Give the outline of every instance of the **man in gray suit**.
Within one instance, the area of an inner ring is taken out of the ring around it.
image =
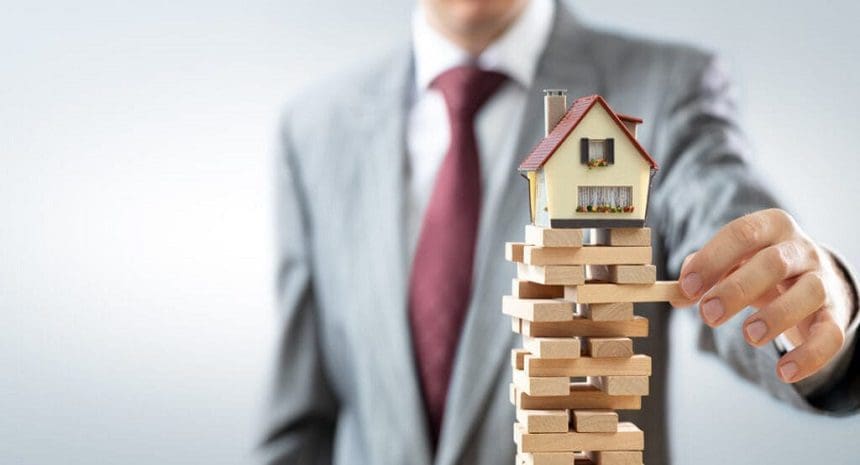
[[[283,121],[278,165],[278,291],[283,333],[262,451],[268,464],[498,464],[513,461],[513,407],[508,403],[509,351],[516,341],[499,307],[515,270],[503,261],[503,243],[520,239],[528,216],[526,184],[516,173],[517,163],[543,135],[542,88],[567,88],[572,96],[600,93],[619,111],[645,118],[638,137],[662,167],[653,182],[648,222],[654,233],[654,256],[660,279],[678,278],[689,300],[676,306],[700,303],[702,349],[715,352],[741,375],[796,408],[825,413],[852,414],[860,404],[856,285],[842,262],[802,232],[750,169],[726,79],[712,55],[691,48],[616,35],[582,25],[563,5],[549,0],[422,0],[414,17],[412,41],[382,59],[304,93],[289,105]],[[666,363],[655,363],[651,395],[627,418],[646,430],[645,463],[669,464],[666,430]],[[653,304],[636,307],[651,321],[652,335],[638,348],[658,360],[667,360],[669,306]]]

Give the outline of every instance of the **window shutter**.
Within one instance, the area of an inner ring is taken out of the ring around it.
[[[580,143],[581,164],[588,164],[589,160],[589,142],[588,138],[581,138]]]
[[[605,154],[607,163],[614,164],[614,138],[607,138],[605,141]]]

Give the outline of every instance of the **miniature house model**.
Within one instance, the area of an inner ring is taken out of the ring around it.
[[[601,96],[595,95],[579,98],[567,109],[566,91],[548,89],[545,93],[545,136],[520,165],[519,170],[529,183],[531,222],[539,226],[553,228],[601,228],[642,227],[645,221],[652,178],[657,169],[657,164],[636,139],[636,128],[643,120],[615,113]]]

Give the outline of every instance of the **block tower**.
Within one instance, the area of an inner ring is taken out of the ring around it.
[[[649,393],[651,357],[634,352],[633,338],[648,336],[648,319],[634,315],[634,303],[682,299],[676,281],[656,281],[656,267],[652,264],[651,230],[645,226],[651,180],[658,169],[656,163],[635,138],[641,119],[615,113],[600,95],[578,98],[568,109],[564,90],[548,90],[545,95],[546,135],[518,168],[529,183],[531,223],[525,227],[525,241],[506,244],[506,257],[518,267],[510,295],[503,297],[503,313],[512,317],[512,330],[522,336],[522,348],[512,350],[510,396],[517,412],[513,434],[517,449],[516,463],[532,465],[643,465],[644,432],[632,423],[621,421],[620,411],[641,409],[641,398]]]

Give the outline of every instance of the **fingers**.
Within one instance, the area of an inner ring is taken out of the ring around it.
[[[721,280],[703,296],[700,312],[704,322],[713,327],[722,324],[743,309],[755,303],[787,279],[812,269],[812,262],[804,259],[804,252],[800,243],[792,241],[786,241],[764,248],[737,269]]]
[[[804,318],[827,305],[827,297],[823,280],[820,274],[816,272],[809,272],[802,275],[795,284],[779,297],[748,318],[744,324],[744,334],[747,342],[756,347],[763,345],[788,329],[798,325]]]
[[[822,309],[817,312],[810,328],[809,335],[804,343],[781,358],[777,365],[777,374],[784,382],[793,383],[808,377],[822,369],[840,350],[844,342],[844,335],[841,329],[829,311]]]
[[[787,213],[778,209],[770,209],[753,213],[737,219],[724,226],[703,248],[694,254],[681,270],[680,279],[681,288],[689,298],[694,299],[710,288],[721,278],[728,273],[744,259],[790,235],[796,228],[794,221]]]

